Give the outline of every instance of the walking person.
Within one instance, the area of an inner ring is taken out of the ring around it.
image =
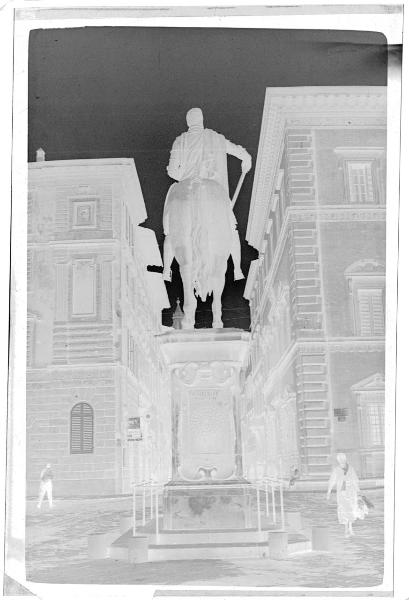
[[[345,525],[345,537],[350,537],[355,535],[352,524],[356,519],[363,519],[368,512],[367,507],[360,502],[359,489],[359,481],[355,470],[348,462],[345,453],[340,453],[336,456],[338,464],[333,470],[328,484],[327,501],[329,501],[333,488],[336,487],[337,497],[337,510],[339,523]]]
[[[53,502],[52,494],[53,490],[53,473],[51,469],[51,465],[47,464],[45,468],[41,472],[40,479],[39,497],[37,507],[39,510],[46,495],[49,503],[49,507],[52,508]]]

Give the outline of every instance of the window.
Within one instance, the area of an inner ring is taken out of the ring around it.
[[[82,198],[80,199],[71,199],[71,226],[73,230],[90,229],[96,229],[97,225],[97,198]]]
[[[96,301],[97,279],[97,266],[94,259],[80,259],[74,260],[72,266],[72,317],[87,317],[91,318],[96,316]]]
[[[365,259],[356,262],[345,270],[345,275],[348,282],[354,330],[355,335],[364,337],[379,336],[383,336],[385,332],[385,311],[384,307],[385,293],[385,268],[383,264],[375,260],[369,259]]]
[[[28,249],[27,252],[27,292],[31,291],[32,286],[33,274],[34,268],[33,270],[34,253],[32,249]]]
[[[134,228],[131,216],[130,215],[127,207],[125,205],[125,239],[127,240],[128,244],[131,249],[133,255],[134,249]]]
[[[369,336],[384,335],[384,318],[383,295],[383,289],[367,289],[363,288],[357,290],[358,307],[359,315],[358,329],[361,336]]]
[[[334,417],[338,419],[336,420],[339,422],[345,422],[347,419],[349,415],[349,411],[348,408],[335,408],[334,411]]]
[[[340,169],[343,171],[346,201],[355,204],[384,204],[385,200],[385,149],[381,147],[340,147],[334,149],[335,154],[338,155]]]
[[[82,454],[93,453],[94,420],[93,409],[88,403],[81,402],[75,405],[71,410],[70,429],[70,454]]]
[[[385,384],[383,375],[378,373],[351,387],[352,391],[355,395],[358,414],[360,445],[362,449],[383,448],[384,442],[384,425],[385,415],[384,404],[385,406],[384,397],[385,393],[384,388]]]
[[[133,336],[128,332],[128,367],[132,373],[136,376],[138,376],[138,347]]]
[[[360,392],[358,402],[360,429],[361,447],[368,448],[379,446],[383,446],[384,442],[384,394],[381,392]]]
[[[29,235],[33,233],[33,204],[34,196],[33,192],[29,192],[28,195],[27,217],[27,234]]]
[[[384,375],[377,373],[354,385],[351,389],[355,397],[358,419],[359,448],[361,457],[362,474],[365,476],[383,476],[383,468],[384,439],[385,419],[385,386]]]
[[[278,286],[274,294],[274,291],[271,298],[271,307],[269,316],[269,320],[274,330],[274,336],[276,340],[277,347],[277,351],[281,353],[286,350],[292,339],[292,333],[290,300],[289,287],[279,282]]]
[[[374,194],[373,181],[372,166],[371,162],[363,162],[347,161],[349,192],[351,202],[364,204],[365,203],[374,203]]]

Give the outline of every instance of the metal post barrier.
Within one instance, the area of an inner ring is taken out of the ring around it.
[[[266,516],[269,516],[270,513],[269,508],[269,496],[268,483],[266,479],[265,481],[265,498],[266,512]]]
[[[258,484],[256,484],[256,488],[257,506],[257,520],[258,530],[260,533],[261,529],[261,521],[260,502],[260,490]]]
[[[284,529],[285,527],[285,515],[284,511],[283,492],[283,466],[282,457],[280,456],[279,462],[280,484],[280,498],[281,520],[281,528]]]
[[[136,485],[137,484],[133,483],[133,534],[134,538],[136,534]]]
[[[280,499],[281,519],[281,528],[284,529],[285,527],[284,505],[283,500],[283,484],[281,479],[280,481]]]
[[[142,525],[145,526],[146,524],[146,514],[145,516],[146,510],[146,489],[145,482],[142,482]]]
[[[272,509],[273,519],[273,523],[276,524],[276,512],[275,493],[275,487],[274,482],[271,482],[272,503]]]
[[[156,517],[156,540],[158,540],[159,532],[159,488],[160,487],[156,486],[155,509]]]

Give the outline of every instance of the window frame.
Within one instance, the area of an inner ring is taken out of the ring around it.
[[[94,454],[94,439],[95,427],[94,410],[92,406],[88,402],[80,401],[75,404],[71,407],[70,414],[70,455]],[[80,421],[80,426],[79,437],[80,441],[78,450],[73,449],[73,417],[74,411],[78,406],[82,409],[86,407],[89,409],[90,420],[91,440],[90,445],[87,449],[85,446],[84,435],[84,412],[85,411],[81,410]]]
[[[356,409],[357,413],[357,420],[359,444],[359,449],[362,457],[375,453],[380,453],[384,452],[385,437],[385,384],[384,375],[380,373],[376,373],[359,382],[351,387],[351,391]],[[371,410],[376,417],[377,423],[371,418]]]
[[[369,338],[385,336],[385,320],[386,316],[385,295],[385,268],[384,264],[372,259],[364,259],[354,263],[345,270],[344,274],[346,279],[350,301],[350,308],[353,326],[353,335],[358,337]],[[383,322],[383,326],[382,331],[376,332],[376,322],[372,313],[370,324],[371,331],[368,333],[362,331],[363,324],[362,313],[362,301],[360,301],[360,292],[369,291],[371,290],[381,297],[381,302]]]
[[[338,159],[339,169],[343,172],[344,190],[345,198],[347,203],[353,206],[362,206],[385,205],[385,200],[386,156],[385,147],[368,146],[366,147],[340,147],[334,148],[334,152]],[[358,165],[364,165],[367,170],[366,175],[366,180],[371,188],[371,199],[359,202],[353,199],[353,195],[351,177],[351,166]]]

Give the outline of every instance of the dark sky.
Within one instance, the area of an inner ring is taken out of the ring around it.
[[[166,172],[170,148],[176,136],[186,129],[185,114],[190,107],[200,106],[204,112],[206,126],[222,133],[233,142],[243,145],[252,155],[255,164],[266,87],[350,85],[387,85],[387,55],[384,36],[378,33],[364,32],[175,28],[88,27],[75,29],[35,30],[31,32],[29,51],[29,161],[35,160],[35,150],[40,147],[46,150],[46,160],[116,157],[134,157],[148,213],[148,220],[143,224],[154,229],[161,248],[163,240],[161,219],[165,197],[171,181]],[[249,327],[248,303],[242,298],[244,282],[232,282],[232,267],[229,263],[223,306],[224,326]],[[254,169],[246,178],[235,208],[242,243],[243,269],[246,275],[251,260],[257,257],[257,252],[246,244],[245,236]],[[210,304],[199,302],[197,321],[202,326],[210,326]],[[240,162],[233,158],[229,162],[230,188],[234,190],[240,174]],[[173,307],[177,296],[182,294],[178,272],[167,288]],[[164,311],[164,323],[170,325],[170,311]]]

